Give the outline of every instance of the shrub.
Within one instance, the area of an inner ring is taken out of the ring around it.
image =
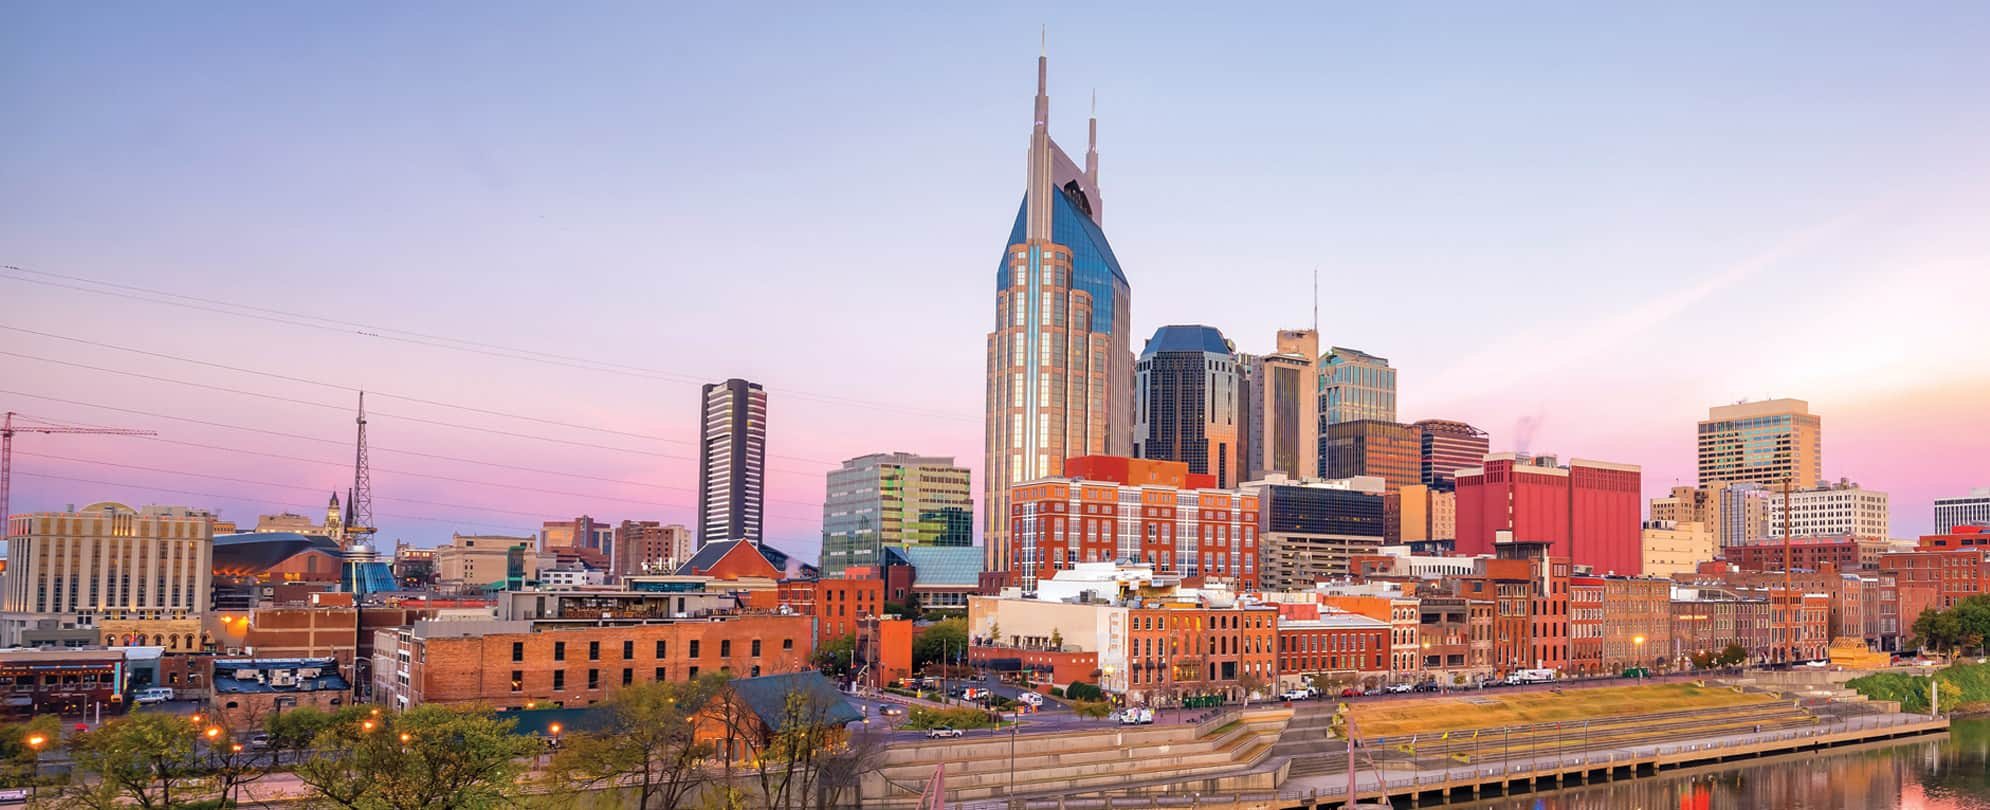
[[[1073,700],[1090,701],[1102,700],[1105,694],[1099,687],[1079,681],[1073,683],[1066,687],[1064,691],[1066,696]]]
[[[1093,718],[1103,718],[1109,715],[1111,711],[1109,703],[1105,701],[1078,701],[1071,704],[1073,711],[1082,717]]]
[[[941,709],[914,707],[909,712],[901,728],[920,730],[941,726],[947,726],[958,729],[973,729],[988,728],[994,726],[994,720],[988,712],[971,708],[953,708]]]

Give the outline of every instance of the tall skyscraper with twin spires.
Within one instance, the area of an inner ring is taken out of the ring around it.
[[[1095,114],[1091,121],[1083,170],[1048,135],[1047,59],[1040,55],[1025,196],[997,269],[995,323],[987,344],[984,503],[985,570],[1010,570],[1008,487],[1021,482],[1062,473],[1065,458],[1091,454],[1130,455],[1132,450],[1134,367],[1130,344],[1130,287],[1101,228]]]

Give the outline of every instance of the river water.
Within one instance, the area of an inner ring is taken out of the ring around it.
[[[1866,810],[1990,810],[1990,719],[1955,720],[1949,734],[1661,773],[1655,776],[1444,805],[1448,808],[1480,808],[1484,810]]]

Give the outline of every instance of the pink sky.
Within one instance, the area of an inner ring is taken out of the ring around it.
[[[524,531],[572,515],[690,521],[698,381],[745,376],[770,388],[770,539],[795,553],[814,554],[825,471],[839,459],[889,449],[950,456],[979,467],[985,336],[993,316],[993,271],[1021,195],[1041,12],[1002,7],[962,20],[851,10],[763,16],[669,6],[544,16],[521,6],[466,18],[437,9],[403,9],[392,25],[337,7],[235,13],[46,7],[15,15],[0,108],[18,112],[0,147],[0,263],[296,314],[320,329],[163,304],[152,293],[95,294],[0,271],[0,323],[275,373],[648,436],[577,430],[377,398],[374,482],[384,535],[431,545],[461,531]],[[1209,323],[1253,353],[1310,317],[1316,267],[1322,342],[1387,356],[1400,371],[1400,419],[1462,418],[1514,450],[1528,421],[1527,449],[1643,465],[1649,493],[1692,478],[1694,424],[1711,405],[1775,396],[1807,399],[1825,421],[1825,473],[1891,493],[1896,536],[1928,530],[1933,498],[1990,485],[1990,370],[1978,310],[1990,298],[1988,17],[1924,19],[1880,9],[1809,9],[1799,20],[1765,9],[1716,7],[1659,16],[1567,9],[1530,19],[1506,9],[1295,11],[1289,24],[1061,8],[1050,33],[1051,133],[1068,145],[1084,141],[1083,100],[1098,88],[1105,227],[1131,283],[1134,349],[1162,323]],[[109,500],[216,506],[231,518],[317,506],[349,483],[350,392],[0,331],[0,408],[70,421],[157,428],[167,439],[307,458],[295,461],[122,438],[23,437],[17,444],[17,511]],[[354,322],[668,372],[592,371],[390,341],[331,321]],[[45,363],[39,356],[329,404],[325,409]],[[317,443],[35,399],[40,395],[319,437]],[[622,452],[410,423],[409,415],[636,450]],[[525,472],[405,455],[402,450],[508,464]],[[413,477],[399,470],[533,488],[539,492]]]

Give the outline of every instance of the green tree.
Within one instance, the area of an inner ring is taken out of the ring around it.
[[[1716,660],[1719,665],[1726,666],[1740,666],[1748,661],[1748,651],[1739,644],[1731,643],[1723,648]]]
[[[724,676],[708,675],[691,682],[654,682],[623,688],[606,704],[612,718],[608,727],[599,732],[573,734],[554,757],[549,776],[554,785],[620,785],[634,791],[634,810],[676,810],[697,793],[700,765],[714,753],[713,746],[696,740],[695,716],[725,683]]]
[[[479,810],[515,803],[526,764],[520,759],[541,750],[538,741],[511,733],[513,721],[499,721],[488,710],[455,708],[426,704],[397,715],[344,717],[319,734],[313,753],[298,764],[294,772],[322,804],[354,810]]]
[[[1911,627],[1916,645],[1935,652],[1952,652],[1964,641],[1964,632],[1960,619],[1953,611],[1936,610],[1929,608],[1916,618]]]
[[[967,644],[967,621],[962,618],[950,618],[933,623],[922,630],[912,644],[913,668],[922,671],[929,663],[947,663],[964,658]]]
[[[63,725],[59,717],[51,715],[40,715],[24,722],[0,724],[0,786],[9,787],[27,786],[38,781],[37,766],[39,754],[61,750]],[[42,741],[37,745],[29,744],[32,738]]]
[[[826,640],[817,647],[813,657],[816,667],[824,673],[833,677],[848,677],[853,670],[853,656],[856,644],[855,636],[852,634]]]
[[[96,729],[78,735],[70,747],[76,769],[89,776],[75,780],[66,798],[73,804],[94,808],[133,806],[146,810],[178,808],[203,793],[204,771],[196,751],[201,728],[189,719],[167,714],[145,712],[114,719]]]
[[[357,723],[361,715],[367,712],[363,707],[350,706],[333,713],[310,706],[301,706],[288,711],[275,714],[268,719],[264,729],[269,735],[272,757],[280,763],[285,752],[300,754],[309,748],[322,732],[334,725],[343,722]]]
[[[1984,646],[1985,640],[1990,638],[1990,595],[1979,594],[1968,597],[1957,604],[1948,611],[1955,615],[1958,631],[1960,645],[1965,648]]]

